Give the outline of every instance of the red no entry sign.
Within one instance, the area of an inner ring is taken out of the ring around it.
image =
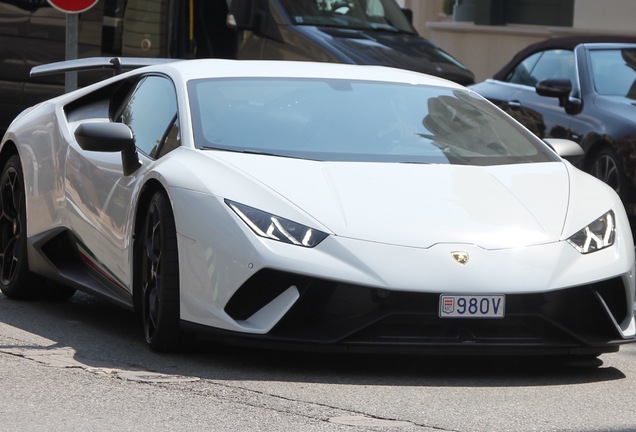
[[[57,9],[63,12],[68,13],[80,13],[85,11],[89,9],[95,5],[99,0],[48,0],[48,3]]]

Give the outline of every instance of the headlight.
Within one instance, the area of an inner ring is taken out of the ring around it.
[[[329,235],[297,223],[245,205],[226,200],[226,204],[259,236],[287,243],[311,248],[317,245]]]
[[[597,251],[613,245],[615,240],[615,216],[612,210],[596,220],[583,229],[578,232],[568,239],[568,242],[576,248],[580,253],[585,254]]]

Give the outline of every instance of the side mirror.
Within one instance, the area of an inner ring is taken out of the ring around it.
[[[259,15],[258,10],[257,0],[231,0],[229,11],[227,18],[227,25],[231,28],[241,30],[254,30],[259,26],[258,19]]]
[[[543,140],[548,144],[548,146],[551,148],[561,157],[569,161],[574,165],[578,166],[582,160],[585,154],[583,148],[577,143],[573,141],[565,139],[553,138],[547,138]]]
[[[538,82],[535,87],[537,94],[548,97],[555,97],[559,99],[559,106],[564,107],[569,97],[572,90],[572,85],[569,79],[548,79]]]
[[[582,100],[578,98],[571,96],[572,90],[572,82],[568,79],[548,79],[538,82],[535,87],[536,93],[542,96],[559,98],[559,106],[565,108],[566,113],[573,114],[580,112],[582,105]]]
[[[406,8],[402,8],[402,11],[411,25],[413,24],[413,13],[412,9]]]
[[[130,128],[126,125],[122,123],[100,122],[88,122],[80,125],[75,131],[74,135],[79,146],[85,151],[108,152],[121,152],[123,173],[127,176],[135,172],[141,165],[136,148],[133,134]]]

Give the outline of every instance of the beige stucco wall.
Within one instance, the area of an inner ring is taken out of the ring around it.
[[[430,40],[452,55],[474,72],[476,81],[481,81],[490,77],[512,58],[512,56],[522,48],[532,43],[551,37],[552,33],[547,27],[539,26],[518,26],[514,25],[502,26],[478,26],[468,22],[428,22],[427,26],[431,33]]]
[[[403,0],[398,2],[403,7],[409,8],[413,11],[414,19],[414,25],[420,34],[427,39],[431,39],[431,31],[425,23],[439,20],[442,9],[443,0]]]
[[[574,28],[593,30],[599,30],[605,32],[635,32],[636,28],[634,21],[636,17],[636,1],[632,0],[575,0],[574,9]]]
[[[492,76],[498,70],[519,50],[531,43],[551,37],[585,34],[625,34],[636,35],[636,26],[633,21],[636,16],[636,0],[575,0],[573,27],[555,27],[528,25],[477,26],[469,22],[454,22],[451,17],[444,17],[441,13],[443,0],[401,0],[401,4],[412,9],[414,13],[414,24],[419,33],[454,56],[475,73],[476,80],[480,81]]]

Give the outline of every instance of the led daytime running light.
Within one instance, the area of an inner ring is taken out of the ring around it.
[[[577,249],[580,253],[585,254],[591,253],[608,247],[614,244],[615,238],[615,216],[612,210],[610,211],[581,230],[568,239],[568,242]]]
[[[281,242],[310,248],[315,246],[327,237],[326,233],[310,228],[287,219],[279,217],[257,209],[241,204],[226,200],[228,205],[250,229],[259,236]]]

